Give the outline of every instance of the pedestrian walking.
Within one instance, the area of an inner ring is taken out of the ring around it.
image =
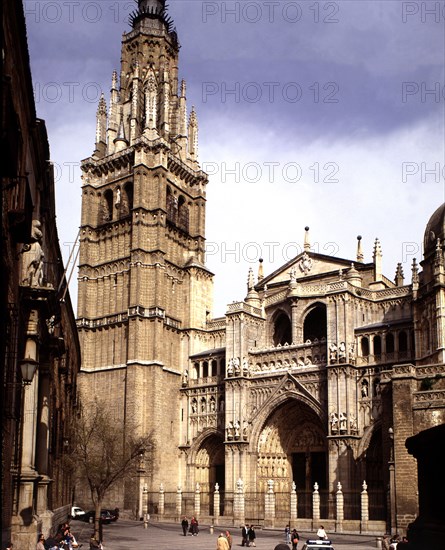
[[[188,520],[186,516],[184,516],[181,523],[182,528],[184,537],[185,536],[187,536],[187,535],[189,524]]]
[[[284,531],[285,535],[285,538],[286,544],[290,544],[291,539],[290,538],[290,526],[288,525],[287,524]]]
[[[248,530],[247,526],[243,524],[241,529],[242,541],[241,546],[249,546],[248,535]]]
[[[248,536],[249,546],[256,546],[255,539],[256,539],[256,535],[253,524],[251,525],[248,531]]]
[[[198,521],[194,515],[191,519],[190,526],[190,528],[192,536],[197,536],[199,532],[199,526]]]
[[[217,547],[216,545],[217,550],[229,550],[229,544],[227,539],[222,532],[220,534],[217,540]]]
[[[292,531],[291,536],[292,550],[297,550],[297,546],[299,541],[299,535],[295,528]]]
[[[225,535],[226,538],[228,542],[229,548],[229,550],[231,549],[233,541],[232,535],[231,535],[230,531],[226,530]]]
[[[323,526],[324,525],[321,525],[317,532],[317,536],[322,540],[327,540],[328,538],[327,534]]]

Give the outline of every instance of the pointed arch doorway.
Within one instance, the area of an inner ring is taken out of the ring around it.
[[[196,454],[195,465],[195,482],[200,484],[201,492],[201,505],[203,510],[208,510],[210,516],[215,515],[213,508],[213,497],[215,489],[215,485],[218,484],[221,497],[221,509],[218,514],[223,516],[223,511],[225,480],[225,454],[224,443],[222,437],[213,433],[203,440]]]
[[[282,503],[277,512],[285,517],[290,508],[289,495],[294,481],[298,498],[298,517],[305,518],[311,517],[311,501],[313,485],[316,481],[322,491],[328,488],[328,461],[327,440],[319,417],[308,405],[291,397],[270,414],[260,434],[258,445],[257,483],[260,493],[266,493],[268,480],[273,479],[275,491],[278,497],[276,501]]]

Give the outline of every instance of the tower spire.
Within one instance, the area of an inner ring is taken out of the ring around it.
[[[94,155],[98,157],[103,157],[106,152],[106,139],[107,117],[107,110],[105,98],[103,92],[100,98],[96,115],[96,139]]]
[[[198,161],[198,122],[196,112],[193,105],[189,120],[188,129],[188,150],[191,160]]]
[[[363,263],[364,257],[363,251],[362,248],[362,237],[363,236],[359,235],[357,237],[357,252],[356,256],[357,262],[362,263]]]

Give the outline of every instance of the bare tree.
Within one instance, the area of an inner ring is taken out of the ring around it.
[[[121,420],[116,422],[105,402],[95,401],[82,409],[73,429],[75,442],[67,466],[75,470],[79,481],[87,484],[95,511],[95,517],[94,532],[96,539],[101,540],[102,536],[100,517],[102,504],[107,493],[115,484],[124,480],[133,478],[136,474],[142,460],[146,460],[153,449],[153,440],[151,435],[141,437],[136,435],[136,429],[130,429],[124,426]]]

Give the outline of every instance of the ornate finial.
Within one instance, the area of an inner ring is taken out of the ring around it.
[[[342,486],[341,482],[338,482],[337,487],[338,492],[342,492]]]
[[[436,267],[440,267],[444,265],[444,259],[440,238],[437,238],[436,244],[435,257],[435,265]]]
[[[111,89],[113,90],[117,90],[117,78],[118,80],[117,71],[115,70],[113,70],[112,77],[112,85]]]
[[[396,269],[395,278],[395,282],[396,286],[403,286],[404,282],[404,277],[403,268],[401,263],[398,263]]]
[[[179,97],[185,98],[186,96],[186,81],[183,79],[181,82],[181,96]]]
[[[258,273],[257,278],[258,282],[262,280],[264,277],[263,263],[263,259],[261,257],[259,260]]]
[[[103,93],[102,93],[99,100],[97,112],[98,116],[100,114],[107,114],[107,108],[105,98]]]
[[[412,281],[413,285],[419,283],[418,266],[416,258],[414,258],[412,264]]]
[[[188,128],[188,146],[189,154],[192,160],[197,160],[198,156],[198,123],[196,111],[194,106],[192,106],[192,110],[190,114]]]
[[[317,493],[319,489],[319,486],[317,482],[315,482],[313,488],[314,486],[314,492]]]
[[[379,256],[381,257],[382,255],[382,251],[381,244],[378,238],[376,238],[375,241],[374,245],[373,254],[374,259]]]
[[[363,263],[364,257],[364,255],[362,249],[362,237],[363,236],[359,235],[357,237],[357,262]]]
[[[380,242],[378,238],[375,239],[373,254],[373,261],[375,265],[374,271],[375,269],[374,277],[375,281],[381,281],[382,279],[382,250]]]
[[[219,491],[220,486],[219,485],[218,483],[215,483],[215,492],[218,493]]]
[[[365,491],[367,491],[367,486],[368,488],[366,481],[364,480],[362,484],[363,491],[367,492]]]
[[[309,227],[307,226],[305,227],[304,244],[304,250],[306,251],[310,251],[310,244]]]
[[[248,291],[253,290],[255,285],[253,269],[250,266],[248,273],[248,279],[247,283]]]

